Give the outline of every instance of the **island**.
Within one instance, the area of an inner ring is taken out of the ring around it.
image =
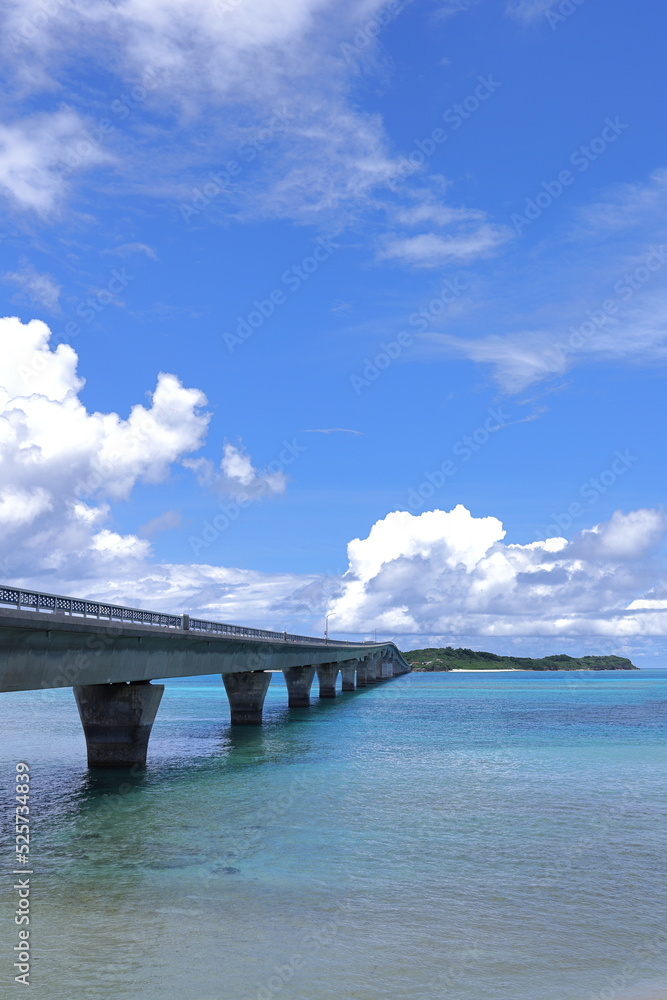
[[[581,670],[639,670],[628,658],[615,655],[592,655],[575,658],[565,654],[558,654],[540,658],[536,658],[496,655],[492,653],[448,646],[444,648],[430,648],[413,650],[401,653],[414,671],[489,670],[523,670],[540,671]]]

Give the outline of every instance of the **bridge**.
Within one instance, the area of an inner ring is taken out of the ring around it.
[[[184,614],[174,615],[0,586],[0,693],[72,686],[86,740],[89,767],[144,767],[150,735],[165,686],[151,682],[157,678],[221,674],[228,698],[232,725],[261,725],[264,701],[273,673],[282,672],[286,683],[289,708],[305,708],[310,705],[311,687],[317,673],[320,698],[336,698],[338,673],[342,676],[342,691],[352,691],[407,673],[411,669],[394,643],[336,641],[207,621]]]

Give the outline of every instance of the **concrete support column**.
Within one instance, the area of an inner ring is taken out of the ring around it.
[[[316,666],[319,684],[319,698],[336,698],[336,681],[340,666],[336,663],[327,663]]]
[[[380,675],[382,679],[387,679],[393,677],[393,666],[390,660],[381,660],[380,663]]]
[[[342,691],[355,691],[355,674],[359,661],[357,660],[343,662],[340,666],[340,670],[342,678]]]
[[[382,679],[382,656],[376,658],[374,662],[375,676],[376,682]]]
[[[298,666],[292,668],[284,669],[283,672],[288,691],[288,703],[289,707],[308,707],[310,704],[310,692],[315,673],[315,666]]]
[[[262,711],[265,698],[271,679],[271,672],[257,671],[227,673],[222,675],[231,710],[231,723],[235,725],[259,725],[262,721]]]
[[[358,661],[357,670],[357,688],[366,687],[367,685],[367,661],[365,658]]]
[[[376,657],[372,656],[367,659],[366,681],[367,685],[370,685],[376,683],[376,666],[377,662]]]
[[[86,740],[89,767],[118,767],[145,766],[150,735],[164,689],[164,685],[153,685],[148,682],[138,682],[75,686],[73,689]]]

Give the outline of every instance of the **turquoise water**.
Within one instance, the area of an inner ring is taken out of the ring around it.
[[[564,674],[415,674],[290,712],[281,678],[273,676],[262,729],[229,728],[226,697],[219,677],[169,681],[151,738],[148,771],[134,782],[117,772],[90,777],[85,768],[85,747],[71,691],[1,695],[4,818],[9,816],[15,761],[28,761],[33,777],[33,994],[43,1000],[402,1000],[665,1000],[667,996],[665,765],[667,670],[626,673]],[[3,998],[20,995],[12,980],[10,930],[0,965]],[[11,919],[15,900],[3,889],[3,915]],[[11,870],[13,856],[6,846],[4,872]]]

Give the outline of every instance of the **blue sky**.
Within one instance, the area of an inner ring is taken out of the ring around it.
[[[338,635],[367,635],[375,628],[406,646],[459,640],[500,651],[612,650],[659,658],[667,625],[664,552],[663,380],[667,345],[667,169],[663,126],[665,9],[659,5],[537,0],[413,3],[245,0],[91,3],[4,3],[6,61],[0,148],[1,244],[3,320],[3,487],[0,498],[4,578],[29,586],[205,614],[209,617],[319,632],[327,610]]]

